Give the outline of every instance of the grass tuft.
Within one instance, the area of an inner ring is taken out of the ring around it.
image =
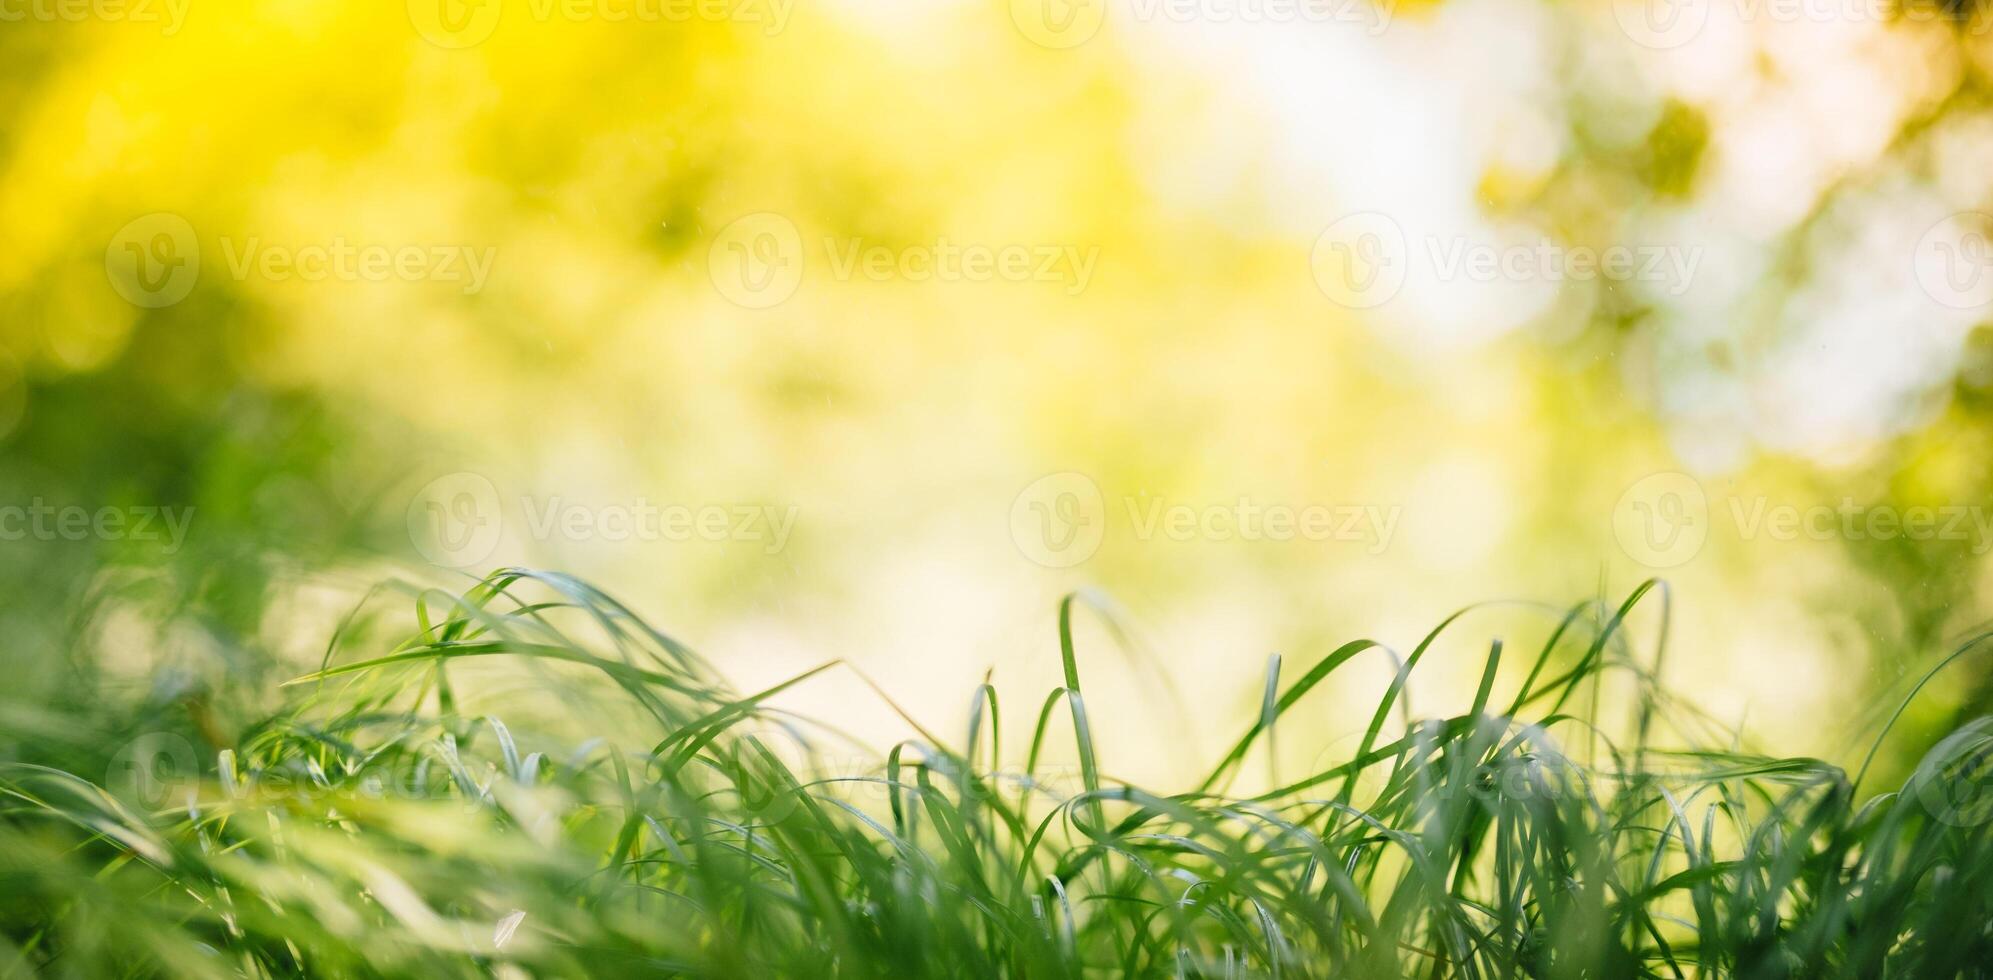
[[[870,753],[829,727],[775,708],[776,695],[845,664],[831,662],[750,695],[736,692],[707,662],[597,589],[563,575],[502,570],[457,596],[410,589],[413,635],[380,647],[359,627],[336,638],[319,668],[289,682],[282,706],[219,746],[195,724],[152,729],[118,746],[111,727],[34,736],[7,728],[10,761],[0,763],[0,976],[699,976],[1616,977],[1986,976],[1993,963],[1993,801],[1986,794],[1993,719],[1972,721],[1929,748],[1901,787],[1876,793],[1826,761],[1756,754],[1664,688],[1624,635],[1629,614],[1667,594],[1650,582],[1617,607],[1572,606],[1530,657],[1492,644],[1469,711],[1449,718],[1412,715],[1405,686],[1456,614],[1403,656],[1368,640],[1339,646],[1287,679],[1282,658],[1269,659],[1258,710],[1229,751],[1180,791],[1149,790],[1109,776],[1093,739],[1073,630],[1074,615],[1115,616],[1096,596],[1070,596],[1058,610],[1063,683],[1040,704],[1021,765],[1012,765],[996,688],[987,679],[971,693],[968,731],[952,743],[909,722],[920,737]],[[1365,657],[1396,667],[1353,752],[1306,772],[1280,773],[1272,742],[1299,738],[1310,694]],[[1609,737],[1600,713],[1605,677],[1631,682],[1627,739]],[[1269,790],[1233,792],[1263,755]],[[524,706],[502,720],[475,706],[502,702]],[[1977,636],[1926,676],[1982,644]]]

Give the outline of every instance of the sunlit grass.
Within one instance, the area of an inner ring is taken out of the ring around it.
[[[700,657],[596,589],[561,575],[505,570],[459,596],[413,589],[416,632],[397,646],[373,646],[367,615],[330,643],[323,668],[291,682],[285,707],[216,751],[194,721],[120,745],[84,726],[26,742],[0,768],[0,975],[566,976],[648,974],[743,976],[1984,976],[1993,958],[1993,801],[1981,798],[1993,725],[1975,721],[1931,749],[1905,785],[1885,791],[1820,760],[1758,755],[1654,681],[1657,649],[1639,652],[1621,627],[1636,605],[1667,601],[1652,584],[1616,607],[1578,603],[1527,656],[1492,645],[1470,710],[1453,717],[1410,718],[1400,695],[1449,620],[1406,654],[1357,640],[1290,670],[1270,662],[1262,707],[1226,755],[1185,786],[1148,789],[1114,780],[1090,733],[1122,722],[1088,715],[1072,618],[1107,612],[1080,595],[1059,610],[1064,683],[1038,704],[999,706],[993,684],[974,690],[967,731],[918,737],[873,753],[771,704],[784,690],[849,665],[832,662],[759,693],[737,693]],[[1383,657],[1398,668],[1352,750],[1264,794],[1232,792],[1341,667]],[[474,675],[496,665],[528,680],[532,708],[505,720],[475,711]],[[1598,714],[1604,678],[1631,679],[1630,736],[1612,737]]]

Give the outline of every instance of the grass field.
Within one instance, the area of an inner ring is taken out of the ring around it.
[[[1235,746],[1179,786],[1144,788],[1113,779],[1089,732],[1112,721],[1088,716],[1073,619],[1105,613],[1082,595],[1060,608],[1064,684],[1036,704],[999,706],[992,684],[972,692],[971,726],[871,751],[769,704],[786,689],[848,666],[832,662],[763,692],[737,693],[697,655],[591,586],[559,575],[508,569],[460,594],[384,587],[329,641],[323,668],[288,683],[283,708],[225,742],[199,709],[136,718],[8,715],[0,774],[0,976],[1011,976],[1663,977],[1984,976],[1993,968],[1993,799],[1984,790],[1993,724],[1976,720],[1926,750],[1905,783],[1888,787],[1815,759],[1765,756],[1666,691],[1658,643],[1631,640],[1622,625],[1638,606],[1665,620],[1666,588],[1649,583],[1619,605],[1573,605],[1537,649],[1490,648],[1471,710],[1453,717],[1406,717],[1402,692],[1449,621],[1408,652],[1357,641],[1298,663],[1270,662],[1258,716],[1240,718]],[[1369,657],[1399,665],[1356,746],[1266,793],[1233,791],[1347,666]],[[480,710],[494,668],[540,707],[505,719]],[[377,644],[377,633],[413,605],[415,635]],[[591,725],[614,739],[571,737]]]

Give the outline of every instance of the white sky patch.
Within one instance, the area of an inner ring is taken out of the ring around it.
[[[1993,269],[1974,277],[1973,290],[1953,294],[1942,291],[1944,270],[1919,267],[1942,259],[1927,237],[1951,231],[1959,246],[1976,230],[1947,221],[1949,206],[1928,189],[1897,176],[1880,189],[1846,193],[1808,228],[1800,283],[1790,289],[1770,276],[1769,247],[1734,234],[1723,238],[1722,224],[1700,212],[1672,216],[1670,228],[1702,232],[1715,278],[1701,282],[1680,309],[1664,309],[1654,322],[1654,363],[1648,366],[1660,386],[1658,407],[1678,428],[1677,448],[1691,462],[1716,471],[1744,463],[1746,443],[1835,463],[1856,462],[1869,447],[1926,423],[1943,403],[1971,327],[1993,309]]]
[[[1840,234],[1832,248],[1819,256],[1820,268],[1785,308],[1779,345],[1772,349],[1758,380],[1764,385],[1755,426],[1760,439],[1772,447],[1826,456],[1849,451],[1848,443],[1877,442],[1929,421],[1956,370],[1965,337],[1984,310],[1951,308],[1925,292],[1915,275],[1919,238],[1946,215],[1944,205],[1923,191],[1911,190],[1851,198],[1834,224]]]
[[[1191,70],[1203,83],[1220,87],[1212,102],[1229,110],[1191,116],[1155,113],[1147,124],[1168,129],[1143,142],[1190,158],[1143,152],[1164,194],[1213,214],[1238,205],[1239,181],[1259,182],[1255,211],[1266,227],[1306,243],[1343,216],[1367,211],[1385,214],[1402,229],[1411,253],[1405,288],[1376,317],[1390,336],[1422,349],[1471,347],[1516,328],[1548,308],[1557,288],[1547,280],[1476,280],[1447,275],[1432,262],[1433,249],[1463,241],[1499,250],[1542,240],[1534,228],[1497,226],[1486,219],[1475,194],[1490,165],[1538,173],[1554,166],[1563,152],[1566,123],[1558,106],[1551,16],[1528,0],[1456,0],[1423,19],[1397,15],[1381,33],[1358,23],[1265,24],[1130,18],[1111,22],[1138,62],[1165,84]],[[1192,138],[1180,130],[1189,125],[1206,129]]]
[[[1958,312],[1932,300],[1911,269],[1919,237],[1948,210],[1982,207],[1983,171],[1993,155],[1993,120],[1941,125],[1931,136],[1930,166],[1874,200],[1835,202],[1874,186],[1904,122],[1953,87],[1960,66],[1942,25],[1845,16],[1772,16],[1763,4],[1707,3],[1707,20],[1681,45],[1654,49],[1634,42],[1609,8],[1573,11],[1532,0],[1455,0],[1411,12],[1362,3],[1329,20],[1237,16],[1249,7],[1227,0],[1109,0],[1098,34],[1058,56],[1098,58],[1104,45],[1138,71],[1130,155],[1165,208],[1236,230],[1244,241],[1272,237],[1296,243],[1296,272],[1308,269],[1310,243],[1341,218],[1366,211],[1388,216],[1406,241],[1403,287],[1357,317],[1384,339],[1422,353],[1466,352],[1571,307],[1569,284],[1541,275],[1466,276],[1450,258],[1459,243],[1497,252],[1559,243],[1535,226],[1489,216],[1478,189],[1491,170],[1523,178],[1550,173],[1566,155],[1574,112],[1592,137],[1636,152],[1671,98],[1702,112],[1710,134],[1689,200],[1625,215],[1618,242],[1694,254],[1693,279],[1624,282],[1650,305],[1648,348],[1629,356],[1689,454],[1711,464],[1738,465],[1754,445],[1838,460],[1921,422],[1956,370],[1963,334],[1986,310]],[[964,17],[962,1],[838,0],[840,9],[886,33],[911,32],[930,19]],[[1786,263],[1792,234],[1807,234],[1807,263]],[[1857,210],[1818,228],[1836,208]]]

